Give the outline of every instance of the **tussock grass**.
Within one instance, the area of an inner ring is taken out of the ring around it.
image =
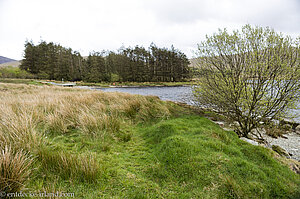
[[[21,189],[24,185],[28,179],[31,173],[31,168],[30,168],[33,162],[33,160],[28,154],[21,150],[17,152],[14,152],[12,148],[7,146],[5,146],[0,152],[0,189],[2,192],[9,193],[13,193],[21,190]]]
[[[76,89],[60,88],[44,86],[33,86],[12,84],[8,85],[0,84],[0,97],[1,103],[0,110],[3,114],[0,115],[0,144],[5,143],[27,149],[37,147],[42,143],[43,135],[47,136],[48,134],[52,135],[65,134],[77,130],[85,134],[102,137],[105,132],[109,132],[110,136],[118,138],[120,127],[127,119],[135,122],[148,120],[155,118],[168,118],[171,114],[172,108],[154,97],[134,96],[128,94],[118,93],[107,93],[96,91],[84,91]]]
[[[69,180],[77,180],[80,182],[85,182],[90,183],[97,182],[100,174],[101,169],[97,160],[95,154],[81,154],[83,155],[72,154],[68,152],[59,151],[51,150],[48,148],[40,148],[37,154],[42,166],[42,170],[55,173],[59,175],[62,179]]]
[[[37,146],[42,142],[42,138],[39,134],[36,129],[37,125],[36,121],[34,121],[34,117],[30,111],[26,113],[21,111],[18,113],[11,111],[7,110],[8,108],[3,109],[1,106],[0,111],[3,113],[0,117],[0,146],[5,147],[2,145],[9,145],[14,146],[14,148],[28,149],[32,147]]]
[[[59,179],[72,180],[79,182],[95,183],[104,171],[104,166],[100,165],[96,155],[91,155],[88,149],[85,153],[81,152],[83,148],[89,148],[92,144],[95,151],[110,151],[112,142],[129,142],[133,133],[124,130],[124,127],[151,119],[166,118],[172,115],[175,110],[172,105],[161,101],[155,97],[133,96],[128,94],[118,93],[106,93],[99,91],[93,91],[70,88],[62,88],[51,86],[42,86],[15,84],[0,84],[0,98],[1,102],[0,109],[0,147],[11,146],[10,150],[5,152],[10,154],[10,151],[25,151],[37,157],[38,161],[35,165],[38,169],[35,175],[44,176],[42,170],[47,171],[50,176],[59,176]],[[68,135],[75,134],[83,139],[77,140],[80,144],[74,143],[73,138],[67,139]],[[25,162],[22,158],[23,153],[19,152],[16,157]],[[29,166],[24,168],[24,177],[29,171]],[[4,173],[10,171],[8,167],[2,167]],[[17,160],[12,157],[12,162]],[[63,139],[55,141],[59,137]],[[75,148],[75,153],[71,152]],[[56,150],[49,150],[53,148]]]

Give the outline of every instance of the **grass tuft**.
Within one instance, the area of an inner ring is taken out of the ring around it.
[[[58,174],[62,179],[69,180],[76,180],[80,182],[94,183],[98,180],[101,169],[96,159],[95,155],[91,154],[81,155],[69,154],[71,153],[61,151],[59,152],[51,150],[47,148],[41,148],[38,153],[38,159],[40,160],[43,170],[54,173]]]
[[[17,152],[14,152],[11,147],[6,146],[1,150],[0,159],[0,189],[2,192],[9,193],[14,193],[20,191],[28,180],[30,176],[31,172],[31,166],[33,163],[33,159],[26,153],[21,150]]]

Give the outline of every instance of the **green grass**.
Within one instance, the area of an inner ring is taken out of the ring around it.
[[[251,145],[241,140],[232,132],[226,132],[204,117],[198,116],[187,116],[183,116],[163,121],[155,121],[126,126],[121,129],[131,134],[131,140],[115,140],[109,139],[105,142],[100,138],[95,138],[76,132],[61,136],[49,137],[52,143],[39,151],[40,167],[36,172],[38,177],[30,182],[30,187],[35,190],[40,186],[44,188],[47,184],[56,179],[55,189],[63,190],[67,192],[74,192],[76,198],[196,198],[295,198],[299,192],[300,180],[298,176],[273,158],[273,152],[262,147]],[[81,158],[86,159],[90,164],[83,164]],[[87,170],[83,165],[91,165]]]
[[[26,71],[21,69],[18,67],[9,66],[1,67],[0,65],[0,77],[3,78],[17,78],[28,79],[32,79],[36,76]]]
[[[77,86],[90,86],[101,87],[120,86],[118,87],[126,86],[139,87],[139,86],[143,87],[152,86],[180,86],[193,85],[196,83],[192,81],[178,82],[99,82],[95,83],[91,82],[83,82],[81,81],[76,83]],[[1,78],[1,74],[0,77],[0,82],[5,83],[25,84],[42,85],[41,81],[45,82],[50,81],[50,80],[48,80],[26,79],[9,77]],[[60,83],[64,83],[61,81],[51,80],[52,81],[50,82]]]
[[[98,83],[80,82],[76,82],[77,85],[84,86],[96,86],[100,87],[117,86],[121,86],[119,87],[126,86],[140,86],[144,87],[151,86],[177,86],[192,85],[196,83],[191,81],[187,81],[185,82],[104,82]]]
[[[188,116],[159,123],[149,128],[144,135],[149,144],[152,153],[154,154],[153,165],[148,173],[150,179],[158,183],[162,187],[168,188],[166,196],[172,198],[182,194],[188,198],[206,197],[213,198],[287,198],[295,193],[299,187],[299,176],[292,174],[288,168],[284,167],[272,158],[272,152],[262,147],[253,146],[238,139],[237,135],[232,132],[226,132],[205,118],[197,116]],[[169,192],[173,193],[168,195]]]
[[[24,150],[25,157],[30,155],[31,159],[29,179],[21,182],[26,187],[22,191],[41,192],[58,192],[74,193],[75,198],[215,198],[296,198],[300,196],[300,178],[287,167],[275,159],[275,153],[268,149],[258,146],[251,145],[239,139],[235,132],[225,131],[208,119],[169,102],[163,102],[156,98],[125,94],[107,93],[96,91],[84,91],[76,89],[26,85],[12,85],[0,85],[0,98],[5,105],[0,107],[1,111],[6,114],[0,116],[0,148],[7,143],[11,144],[13,150],[17,151]],[[24,173],[20,172],[20,176],[27,174],[28,168]]]
[[[0,83],[9,83],[20,84],[35,85],[43,85],[40,81],[32,79],[20,79],[4,78],[0,78]]]

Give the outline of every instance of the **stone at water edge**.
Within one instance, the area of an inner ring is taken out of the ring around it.
[[[225,123],[221,121],[212,121],[217,124],[221,127],[224,127],[225,125]]]
[[[251,132],[252,133],[257,135],[262,134],[266,134],[266,132],[265,128],[254,128],[256,129],[252,129]]]
[[[240,139],[249,143],[253,145],[259,146],[257,145],[259,145],[259,143],[253,140],[243,137],[240,138]]]
[[[295,132],[300,135],[300,125],[299,125],[295,128]]]
[[[290,156],[288,152],[284,149],[281,147],[277,145],[272,145],[272,150],[278,153],[279,155],[284,156],[290,158]]]
[[[297,174],[300,174],[300,163],[294,160],[291,160],[289,163],[289,168]]]
[[[289,131],[292,129],[292,125],[288,124],[284,124],[282,127],[284,130]]]

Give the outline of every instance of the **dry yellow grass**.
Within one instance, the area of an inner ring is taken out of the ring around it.
[[[126,140],[130,139],[127,134],[121,130],[121,126],[127,123],[143,121],[152,118],[165,118],[170,116],[173,108],[167,103],[160,100],[156,97],[149,97],[119,93],[107,93],[99,91],[85,90],[70,88],[65,88],[50,86],[42,86],[15,84],[6,84],[0,83],[0,150],[4,151],[0,156],[0,167],[3,162],[3,171],[7,173],[9,170],[4,164],[9,160],[15,162],[9,166],[14,169],[17,169],[19,173],[11,173],[15,179],[23,176],[22,180],[27,176],[31,168],[30,164],[32,160],[27,161],[27,153],[32,154],[46,168],[59,172],[67,178],[71,177],[86,176],[81,181],[95,181],[100,168],[94,156],[83,156],[76,154],[62,152],[58,153],[54,153],[47,148],[52,141],[46,137],[66,134],[72,132],[81,133],[88,136],[94,136],[99,138],[105,142],[106,138],[117,140]],[[0,189],[4,189],[6,185],[0,185]],[[0,175],[1,178],[5,178],[5,173]]]
[[[72,88],[64,88],[49,86],[42,86],[11,84],[0,84],[0,98],[1,102],[0,109],[0,147],[2,148],[6,145],[14,146],[15,149],[24,149],[29,150],[38,146],[43,142],[43,138],[49,134],[63,134],[75,129],[79,130],[83,133],[95,136],[102,136],[102,134],[109,132],[112,137],[117,132],[124,121],[142,121],[151,118],[165,118],[171,115],[171,107],[154,97],[148,97],[123,93],[107,93],[99,91],[84,90]]]
[[[24,184],[23,184],[28,178],[31,172],[30,167],[33,161],[31,157],[26,153],[21,150],[17,152],[14,152],[11,147],[6,146],[5,148],[0,151],[0,190],[5,193],[13,193],[18,191],[22,188]]]

